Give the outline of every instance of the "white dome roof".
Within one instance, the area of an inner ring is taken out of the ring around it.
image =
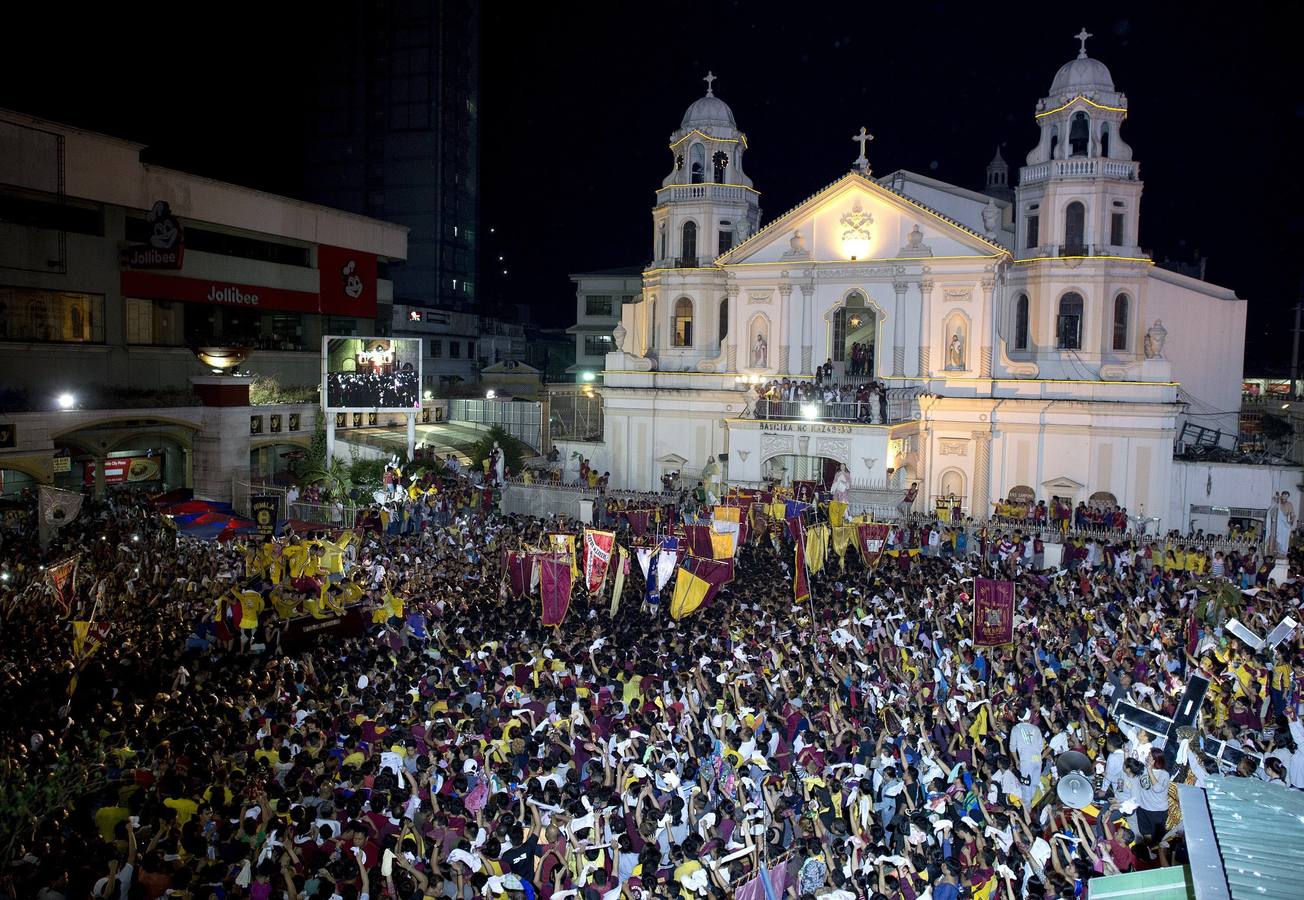
[[[736,129],[735,118],[729,106],[722,100],[711,93],[700,98],[690,105],[684,115],[681,126],[684,130],[707,127],[721,127]]]
[[[1104,92],[1113,93],[1115,89],[1111,74],[1105,64],[1096,59],[1081,55],[1079,57],[1063,65],[1055,75],[1050,91],[1050,95],[1075,94],[1094,92]]]

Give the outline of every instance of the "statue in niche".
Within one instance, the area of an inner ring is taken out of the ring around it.
[[[946,369],[951,370],[965,370],[964,347],[961,329],[957,328],[951,338],[946,351]]]
[[[1000,209],[993,200],[989,200],[987,204],[983,209],[981,214],[985,233],[990,234],[996,233],[1000,225],[1001,213]]]
[[[1144,355],[1146,359],[1162,359],[1168,330],[1162,325],[1162,321],[1157,319],[1152,327],[1146,331],[1143,343]]]
[[[756,334],[751,353],[751,363],[752,367],[761,368],[768,366],[768,344],[763,334],[758,330]]]

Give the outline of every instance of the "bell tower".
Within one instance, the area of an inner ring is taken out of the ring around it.
[[[679,127],[670,137],[671,171],[662,182],[653,213],[653,268],[693,268],[709,266],[713,260],[755,233],[760,220],[759,197],[742,165],[747,145],[747,136],[738,129],[730,107],[714,94],[713,85],[718,78],[708,71],[706,94],[688,107]]]
[[[1119,132],[1129,112],[1127,96],[1116,89],[1109,68],[1087,54],[1086,43],[1091,36],[1084,28],[1076,35],[1078,54],[1058,69],[1047,96],[1038,101],[1034,116],[1041,135],[1020,170],[1015,197],[1014,260],[1005,307],[1005,348],[1013,364],[1030,363],[1044,377],[1073,379],[1120,378],[1134,371],[1143,357],[1141,311],[1149,261],[1139,247],[1139,205],[1143,189],[1138,163]]]

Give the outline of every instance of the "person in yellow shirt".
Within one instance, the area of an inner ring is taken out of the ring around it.
[[[241,651],[245,653],[251,643],[259,623],[259,616],[265,607],[265,603],[262,596],[259,592],[251,590],[244,590],[236,594],[240,609],[240,616],[239,625],[241,637]]]

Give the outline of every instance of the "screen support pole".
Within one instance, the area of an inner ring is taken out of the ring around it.
[[[326,435],[326,461],[327,466],[334,457],[336,439],[335,418],[334,414],[328,412],[324,412]]]
[[[415,412],[408,414],[406,418],[407,432],[407,458],[409,462],[415,459],[416,439],[416,424],[417,418]]]

